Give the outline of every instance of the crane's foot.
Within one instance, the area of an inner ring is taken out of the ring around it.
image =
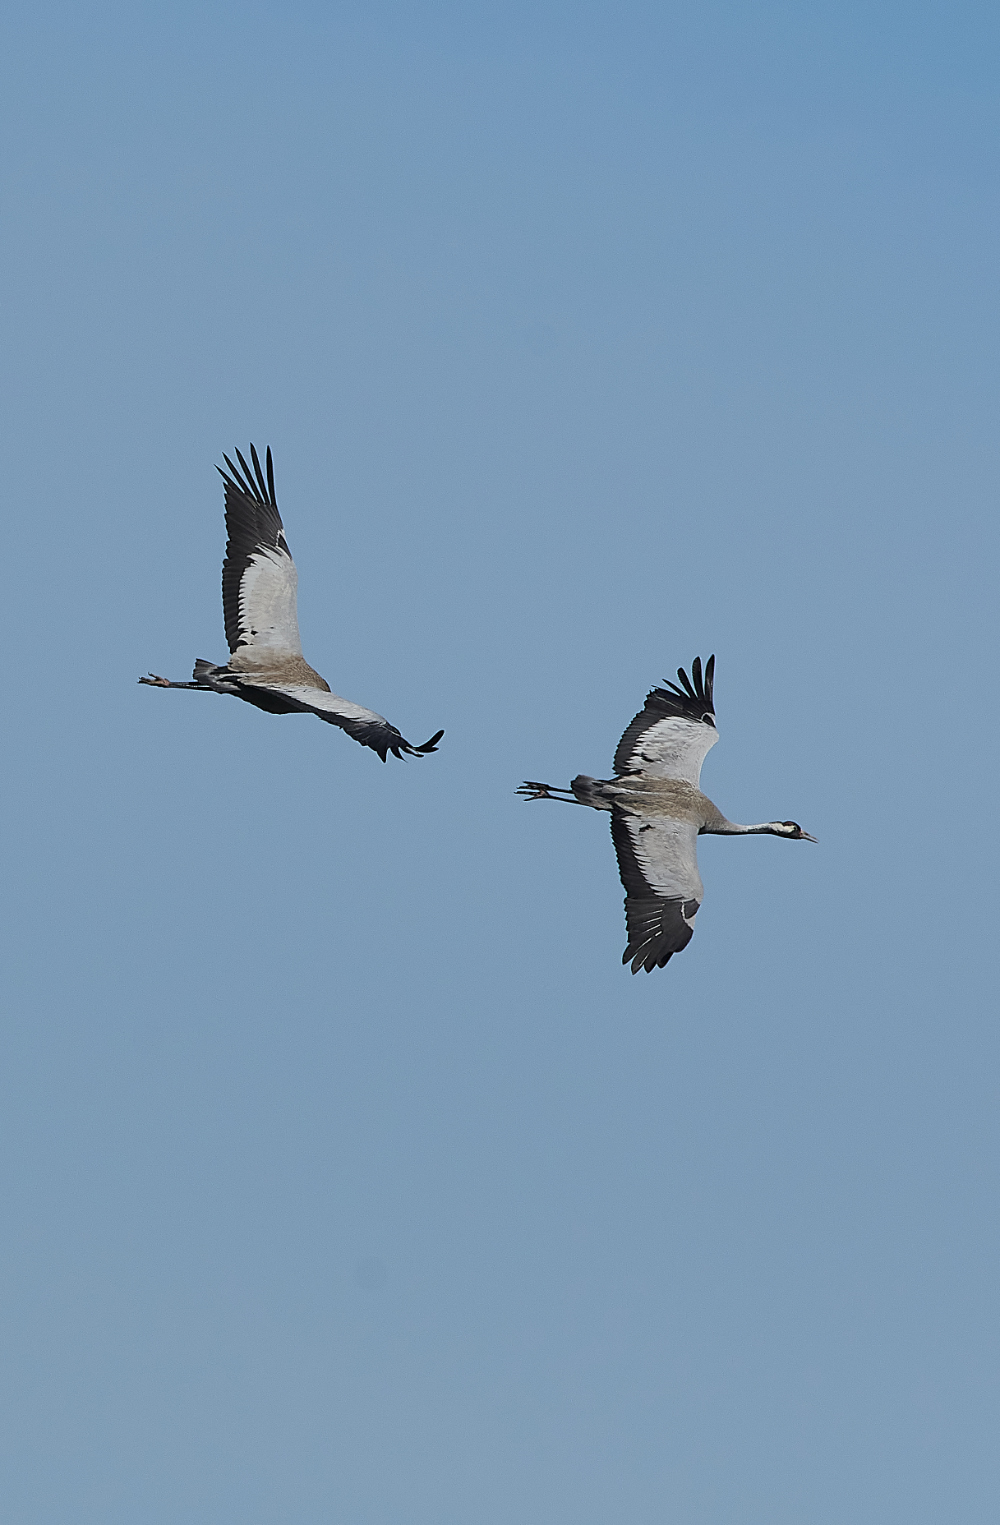
[[[146,684],[152,686],[160,686],[165,687],[174,686],[171,681],[151,673],[147,676],[141,677],[138,680],[140,684]]]
[[[530,800],[552,799],[567,802],[578,803],[570,790],[534,781],[525,781],[515,792],[520,796]]]

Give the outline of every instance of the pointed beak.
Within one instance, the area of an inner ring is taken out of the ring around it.
[[[801,833],[801,839],[807,840],[814,843],[818,843],[818,839],[803,830]]]

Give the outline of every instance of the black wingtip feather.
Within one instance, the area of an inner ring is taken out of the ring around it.
[[[227,485],[252,501],[257,501],[257,494],[251,485],[245,480],[240,470],[225,453],[223,457],[229,470],[229,475],[217,467]],[[240,455],[238,450],[236,455]]]
[[[692,679],[683,668],[678,668],[677,673],[680,685],[664,679],[666,687],[682,699],[703,703],[714,715],[713,698],[714,666],[715,659],[714,654],[708,659],[703,675],[700,657],[695,658],[691,665]]]
[[[674,953],[669,952],[657,958],[643,950],[633,955],[633,949],[628,947],[622,956],[622,964],[627,966],[631,961],[631,974],[636,975],[642,968],[649,974],[657,967],[664,968]]]
[[[252,441],[250,444],[250,451],[257,482],[260,488],[262,497],[266,500],[268,499],[267,488],[257,452]]]
[[[260,506],[277,508],[274,484],[273,464],[270,447],[266,447],[266,480],[255,447],[251,441],[250,453],[253,464],[252,470],[238,448],[235,452],[240,463],[238,468],[224,452],[223,458],[229,473],[220,468],[216,468],[228,486]]]
[[[246,495],[249,495],[246,485],[243,481],[239,470],[224,452],[223,457],[231,475],[228,479],[226,473],[220,468],[216,468],[229,484]]]
[[[240,450],[237,447],[236,454],[242,468],[246,485],[245,489],[251,497],[257,498],[258,495],[254,484],[252,472]]]

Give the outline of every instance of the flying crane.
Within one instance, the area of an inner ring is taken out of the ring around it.
[[[266,449],[266,482],[255,447],[251,444],[252,473],[240,451],[236,450],[242,472],[224,455],[228,473],[217,467],[224,480],[227,544],[222,576],[224,620],[230,660],[221,666],[198,658],[191,682],[174,682],[150,673],[138,682],[164,688],[182,688],[233,695],[270,713],[310,713],[336,726],[386,760],[387,754],[419,756],[436,751],[444,731],[440,730],[421,746],[412,746],[383,716],[332,693],[326,681],[303,659],[297,619],[297,573],[285,537],[276,501],[271,450]]]
[[[693,660],[690,680],[683,668],[677,670],[680,686],[665,680],[666,687],[651,689],[644,706],[625,730],[614,755],[614,779],[604,781],[579,774],[567,789],[526,780],[516,792],[530,800],[555,799],[608,811],[624,892],[628,943],[621,962],[631,963],[632,973],[662,967],[690,942],[704,891],[697,864],[697,837],[701,834],[733,835],[770,834],[792,840],[817,841],[793,821],[772,821],[746,826],[729,821],[699,789],[703,759],[718,739],[713,698],[715,656],[711,656],[703,672],[700,657]]]

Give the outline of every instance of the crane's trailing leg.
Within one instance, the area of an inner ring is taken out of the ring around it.
[[[196,659],[191,680],[185,682],[169,680],[151,673],[145,677],[140,677],[139,682],[146,685],[221,693],[240,696],[239,684],[234,675],[225,667],[210,663],[203,659]],[[298,706],[282,706],[274,712],[283,712],[287,708],[294,708]]]
[[[309,713],[338,728],[385,760],[388,755],[421,757],[435,752],[444,732],[439,730],[420,746],[412,746],[383,715],[333,693],[328,683],[304,660],[297,620],[297,573],[290,554],[276,500],[271,452],[268,448],[263,469],[254,445],[250,444],[250,463],[236,450],[238,467],[224,455],[227,470],[219,469],[224,480],[227,539],[222,580],[224,622],[230,659],[221,666],[198,658],[190,681],[176,682],[151,673],[139,680],[143,685],[228,694],[272,715]]]
[[[654,688],[621,737],[614,758],[614,778],[601,780],[580,773],[566,790],[535,781],[525,781],[516,792],[527,800],[558,799],[611,813],[611,833],[623,886],[628,944],[622,959],[634,972],[662,967],[690,943],[703,892],[697,861],[697,844],[700,834],[732,835],[769,834],[791,840],[817,840],[791,820],[744,825],[729,821],[699,789],[703,760],[718,739],[714,703],[714,655],[703,665],[696,657],[690,675],[678,668],[678,681]]]
[[[139,677],[139,683],[152,686],[171,687],[190,689],[199,689],[207,691],[212,691],[206,684],[191,681],[185,682],[172,681],[151,673],[147,676]]]
[[[571,790],[532,781],[525,781],[516,791],[517,795],[533,800],[551,799],[567,803],[577,804],[581,803],[573,794]]]

